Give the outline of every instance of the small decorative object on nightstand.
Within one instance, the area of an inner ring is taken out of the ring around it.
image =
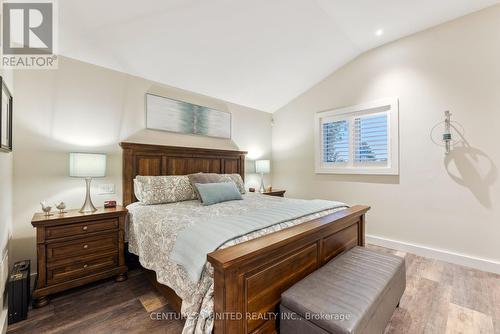
[[[118,205],[116,208],[106,209],[99,209],[93,213],[81,213],[77,210],[69,210],[64,216],[60,215],[47,216],[43,213],[35,214],[31,223],[36,229],[38,278],[32,295],[34,307],[41,307],[47,305],[49,295],[92,282],[109,277],[116,276],[115,280],[119,282],[126,280],[127,267],[125,265],[124,252],[125,218],[128,211]]]
[[[107,208],[115,208],[117,206],[116,201],[112,200],[108,200],[104,202],[104,207]]]
[[[51,212],[52,208],[51,206],[46,205],[46,203],[44,202],[40,202],[41,208],[42,206],[42,211],[44,212],[44,216],[47,217],[53,215],[49,212]]]
[[[55,205],[58,210],[59,210],[59,214],[61,214],[61,215],[66,213],[68,212],[64,211],[66,209],[66,205],[65,203],[61,201],[59,204]]]
[[[281,190],[271,189],[271,190],[263,192],[264,196],[265,195],[280,197],[284,197],[286,190]]]

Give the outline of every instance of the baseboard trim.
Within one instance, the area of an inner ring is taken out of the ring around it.
[[[470,256],[462,254],[420,245],[394,240],[372,235],[366,235],[366,242],[375,245],[415,254],[421,256],[435,259],[460,265],[484,271],[500,274],[500,262]]]
[[[0,313],[0,323],[1,327],[0,328],[0,332],[1,334],[5,334],[7,332],[8,322],[8,312],[9,311],[5,310]]]
[[[0,320],[0,334],[5,334],[7,330],[8,316],[8,299],[8,295],[5,291],[7,284],[9,276],[8,255],[9,257],[8,250],[8,243],[6,243],[5,248],[1,253],[2,257],[0,259]]]

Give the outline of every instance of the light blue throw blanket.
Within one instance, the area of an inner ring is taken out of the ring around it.
[[[229,241],[252,232],[280,223],[296,219],[322,211],[347,206],[343,203],[323,200],[295,200],[292,202],[286,201],[280,202],[275,206],[263,209],[243,215],[236,215],[217,217],[212,217],[198,220],[178,234],[174,247],[170,256],[170,260],[178,264],[184,268],[193,282],[199,281],[205,264],[207,260],[207,254],[217,249],[225,243]]]

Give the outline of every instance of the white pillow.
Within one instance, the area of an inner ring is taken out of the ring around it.
[[[143,192],[141,183],[136,179],[133,180],[134,186],[134,192],[135,196],[140,203],[142,200],[142,192]]]
[[[189,181],[188,177],[184,175],[185,176],[137,176],[134,180],[134,190],[136,198],[143,204],[148,205],[155,204],[170,203],[196,199],[196,194]]]
[[[221,174],[221,176],[226,182],[229,181],[233,181],[236,185],[238,189],[241,194],[245,194],[246,192],[244,183],[242,178],[240,174],[235,174],[237,173],[233,174]]]

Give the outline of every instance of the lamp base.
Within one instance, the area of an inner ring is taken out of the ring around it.
[[[84,203],[82,207],[79,211],[81,213],[92,213],[98,210],[96,208],[93,204],[91,199],[90,190],[91,186],[90,188],[92,178],[86,178],[86,198]]]
[[[259,191],[260,193],[264,193],[265,192],[264,179],[264,175],[265,174],[261,173],[261,183]]]

